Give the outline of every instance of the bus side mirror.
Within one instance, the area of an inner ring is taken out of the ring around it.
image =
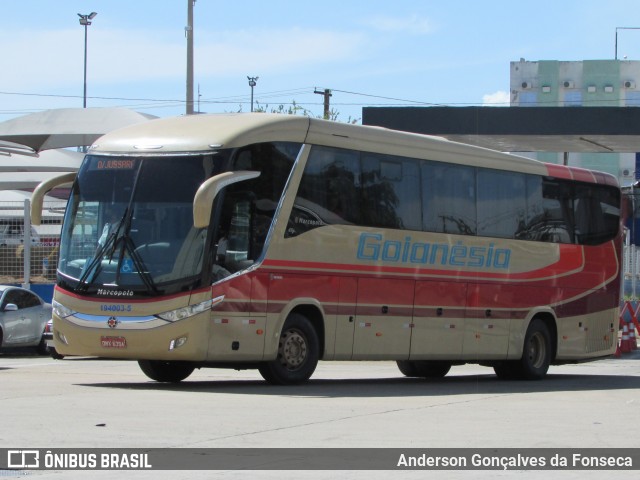
[[[31,200],[31,224],[36,225],[41,225],[43,204],[44,198],[46,194],[53,189],[60,186],[73,183],[76,177],[76,172],[71,172],[51,178],[39,184],[33,192]]]
[[[196,193],[194,198],[193,209],[194,227],[199,228],[205,228],[209,226],[214,201],[219,192],[224,188],[232,184],[252,179],[260,176],[260,172],[254,171],[237,171],[233,172],[225,172],[217,175],[205,181],[199,188]]]

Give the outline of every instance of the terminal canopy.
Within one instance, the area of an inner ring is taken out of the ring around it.
[[[380,126],[398,130],[444,137],[451,140],[506,152],[562,152],[629,153],[640,152],[640,108],[636,107],[364,107],[363,112],[363,124]]]
[[[0,123],[0,151],[26,153],[16,150],[16,146],[25,148],[33,154],[44,150],[91,145],[98,138],[108,132],[122,127],[156,118],[150,115],[123,108],[71,108],[48,110],[11,119]]]

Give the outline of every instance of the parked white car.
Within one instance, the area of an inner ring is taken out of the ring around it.
[[[43,336],[46,325],[52,314],[52,305],[45,302],[36,294],[29,290],[18,287],[6,285],[0,285],[0,349],[19,347],[36,347],[40,353],[47,354],[46,343]]]

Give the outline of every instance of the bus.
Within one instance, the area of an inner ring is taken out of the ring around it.
[[[55,186],[73,183],[63,222],[54,298],[53,329],[55,348],[60,354],[136,360],[147,377],[160,382],[180,382],[198,368],[257,369],[269,384],[296,384],[309,380],[320,360],[395,360],[401,373],[410,377],[444,377],[454,365],[473,363],[491,367],[500,378],[541,379],[552,365],[612,356],[617,344],[622,237],[620,188],[609,174],[550,164],[428,136],[289,115],[255,114],[211,114],[159,119],[121,129],[101,137],[89,149],[77,174],[66,174],[41,184],[33,193],[33,224],[38,224],[42,195]]]

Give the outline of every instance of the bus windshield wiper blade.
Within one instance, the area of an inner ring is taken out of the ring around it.
[[[153,279],[146,269],[144,261],[136,250],[135,246],[131,238],[127,236],[125,240],[125,249],[128,251],[134,266],[135,270],[139,275],[148,291],[151,293],[157,294],[158,290]]]
[[[75,291],[83,290],[87,288],[90,275],[92,280],[98,274],[101,269],[101,265],[104,254],[113,245],[113,250],[115,250],[116,240],[116,232],[112,232],[107,238],[104,244],[98,248],[89,262],[89,266],[85,265],[85,267],[82,274],[78,280],[78,284]]]
[[[98,247],[88,266],[84,270],[78,281],[77,291],[86,290],[89,284],[98,274],[102,267],[102,260],[106,255],[111,262],[120,239],[122,236],[120,232],[126,233],[126,228],[122,230],[125,222],[130,223],[131,213],[132,209],[127,208],[119,221],[115,223],[116,227],[113,231],[109,233],[103,245]],[[108,255],[105,253],[110,249]]]

